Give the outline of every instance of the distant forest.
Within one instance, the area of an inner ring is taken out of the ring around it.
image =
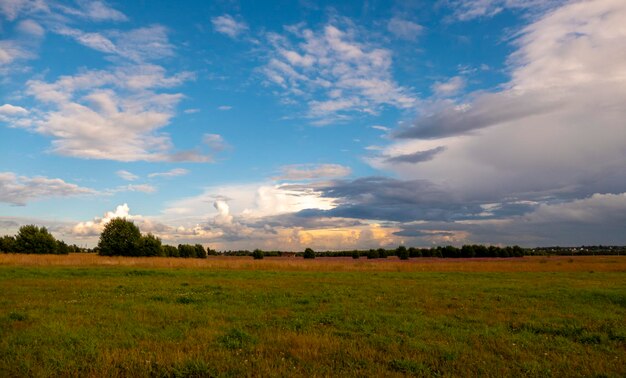
[[[380,249],[314,252],[310,247],[301,252],[286,251],[240,250],[216,251],[199,244],[180,244],[176,246],[162,244],[160,239],[150,234],[142,235],[137,227],[132,222],[122,218],[116,218],[107,224],[100,237],[98,246],[94,248],[86,248],[68,244],[55,238],[46,228],[33,225],[23,225],[15,236],[0,236],[0,253],[50,254],[95,253],[106,256],[206,258],[210,255],[237,256],[250,256],[257,260],[267,256],[294,256],[312,259],[318,257],[345,257],[375,259],[383,259],[393,255],[401,259],[418,258],[510,258],[528,256],[566,255],[626,255],[626,246],[594,246],[562,247],[558,246],[548,247],[524,248],[517,246],[489,246],[473,244],[460,247],[450,246],[441,246],[426,248],[407,247],[402,245],[394,249]]]

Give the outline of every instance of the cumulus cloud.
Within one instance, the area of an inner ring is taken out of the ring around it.
[[[289,165],[281,167],[282,176],[274,178],[278,180],[306,180],[328,178],[337,178],[347,176],[351,174],[351,168],[337,164],[320,164],[316,165],[308,164],[300,165]]]
[[[167,76],[163,67],[152,65],[118,67],[111,71],[99,70],[84,71],[74,76],[62,76],[55,81],[31,80],[26,83],[26,93],[39,102],[38,109],[28,122],[14,123],[13,127],[23,127],[52,138],[52,151],[61,155],[90,159],[104,159],[122,161],[211,161],[210,157],[195,151],[184,151],[172,152],[173,147],[169,136],[158,131],[166,126],[174,115],[176,105],[183,96],[179,93],[167,93],[159,91],[179,84],[190,78],[190,74],[184,72],[173,76]]]
[[[411,21],[396,17],[393,17],[387,24],[387,30],[398,38],[407,40],[414,41],[420,36],[423,30],[423,26]]]
[[[121,178],[128,181],[133,181],[139,178],[140,177],[128,171],[124,170],[120,170],[115,173]]]
[[[212,18],[211,21],[214,28],[217,32],[224,34],[232,38],[236,38],[240,35],[247,31],[248,27],[244,21],[238,21],[230,15],[226,14],[224,15]]]
[[[404,109],[414,106],[416,101],[408,89],[400,86],[393,80],[391,52],[367,42],[359,40],[357,30],[347,22],[343,27],[338,20],[325,25],[321,30],[315,30],[300,26],[287,27],[285,36],[269,32],[268,37],[271,47],[268,58],[268,63],[261,69],[269,82],[283,89],[285,97],[300,98],[307,104],[308,110],[306,116],[313,119],[316,124],[325,124],[344,119],[360,114],[377,114],[384,105]]]
[[[55,197],[66,197],[92,194],[96,194],[95,190],[68,183],[59,178],[52,179],[40,176],[31,177],[23,176],[18,176],[12,172],[0,172],[0,202],[8,203],[14,205],[22,206],[33,200],[38,200],[47,199]]]
[[[187,175],[189,172],[189,170],[181,168],[176,168],[165,172],[159,172],[151,173],[147,176],[151,178],[157,177],[160,177],[169,178]]]

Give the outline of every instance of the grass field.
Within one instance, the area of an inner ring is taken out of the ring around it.
[[[405,375],[438,376],[626,376],[626,257],[542,257],[467,261],[434,259],[372,261],[334,258],[310,260],[278,258],[254,261],[250,258],[169,259],[163,258],[108,258],[91,255],[44,256],[0,254],[0,376],[382,376]]]

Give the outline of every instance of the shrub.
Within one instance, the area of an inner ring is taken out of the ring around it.
[[[409,258],[409,252],[406,247],[401,245],[396,250],[396,254],[400,260],[408,260]]]
[[[306,248],[303,255],[304,259],[313,259],[317,256],[315,256],[315,252],[310,248]]]
[[[141,237],[138,244],[139,250],[139,255],[144,256],[163,256],[161,246],[161,240],[155,236],[151,234],[146,235]]]
[[[263,259],[264,255],[264,253],[263,251],[259,249],[255,249],[252,253],[252,255],[255,260],[258,259]]]
[[[38,254],[54,254],[58,253],[57,244],[56,240],[48,231],[45,227],[38,227],[34,225],[27,225],[20,227],[17,237],[15,239],[15,252],[31,254],[29,253]]]
[[[109,256],[139,256],[139,246],[141,234],[138,228],[134,223],[123,218],[115,218],[108,223],[101,234],[98,245],[100,255]]]

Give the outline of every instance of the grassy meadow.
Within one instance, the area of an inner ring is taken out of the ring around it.
[[[626,257],[531,257],[508,259],[447,260],[443,259],[380,260],[268,258],[256,261],[250,258],[212,257],[207,259],[119,258],[90,255],[47,256],[0,254],[0,377],[9,376],[333,376],[500,376],[577,377],[626,376]]]

